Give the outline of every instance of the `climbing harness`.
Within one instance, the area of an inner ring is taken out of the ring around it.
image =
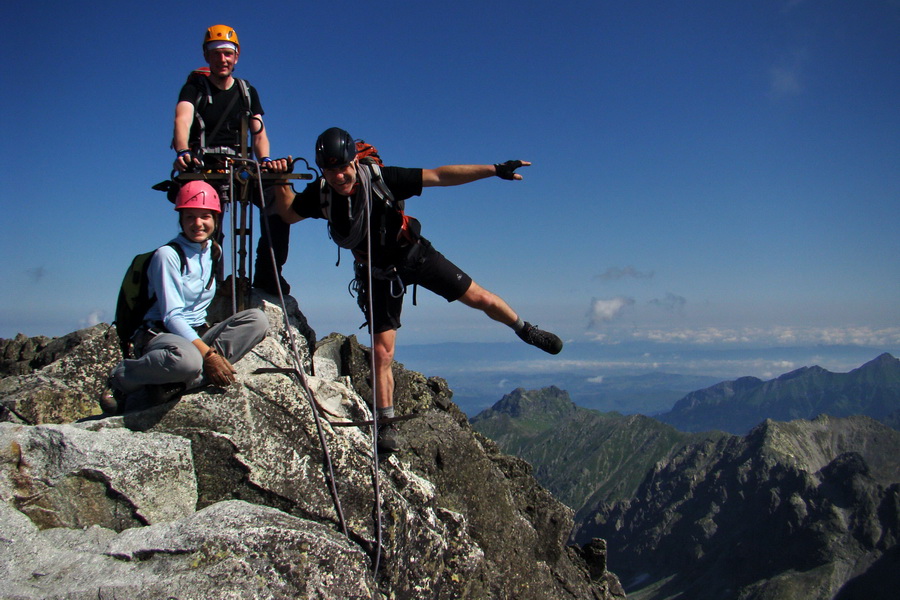
[[[363,313],[365,320],[359,329],[367,326],[370,322],[371,317],[369,309],[369,278],[368,273],[371,268],[371,279],[389,282],[389,294],[394,298],[400,298],[407,292],[407,286],[403,281],[396,266],[385,268],[371,267],[369,261],[361,262],[357,260],[354,264],[354,278],[348,283],[348,291],[351,297],[355,298],[360,309]],[[416,305],[416,296],[417,284],[413,284],[413,304]]]

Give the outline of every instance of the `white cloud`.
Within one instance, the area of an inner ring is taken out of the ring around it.
[[[871,327],[800,327],[777,326],[769,328],[755,327],[734,328],[712,327],[690,328],[655,328],[633,329],[621,333],[631,341],[644,341],[664,343],[680,343],[704,345],[725,344],[764,344],[780,346],[791,345],[830,345],[891,346],[900,344],[900,327],[875,328]]]
[[[590,328],[600,323],[609,321],[615,318],[624,308],[634,305],[635,301],[633,298],[618,296],[611,299],[593,299],[591,305],[588,315]]]
[[[84,318],[80,319],[79,323],[83,328],[90,327],[102,323],[105,315],[105,311],[101,309],[93,311]]]

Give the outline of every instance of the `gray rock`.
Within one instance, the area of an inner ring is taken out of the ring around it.
[[[312,333],[293,300],[287,305],[291,330],[285,329],[281,309],[259,299],[271,322],[269,337],[236,365],[238,384],[194,390],[168,403],[100,420],[88,409],[67,411],[85,420],[77,424],[40,425],[51,414],[38,394],[49,387],[60,399],[97,389],[117,357],[113,339],[97,330],[64,358],[40,370],[11,378],[0,402],[13,407],[17,422],[0,428],[3,456],[0,549],[11,598],[329,598],[460,599],[513,598],[528,600],[624,597],[615,576],[605,570],[605,547],[585,552],[564,545],[573,525],[571,512],[534,481],[527,463],[498,453],[494,446],[472,431],[443,380],[410,372],[395,364],[397,411],[417,417],[398,424],[406,445],[400,453],[375,460],[370,428],[336,424],[372,417],[367,405],[369,350],[351,339],[334,334],[321,342],[314,358],[307,348]],[[87,349],[100,359],[78,386],[73,370],[86,370]],[[304,374],[299,376],[289,342],[295,340]],[[276,366],[286,372],[256,373]]]
[[[22,375],[50,364],[67,354],[84,341],[93,335],[94,327],[73,332],[58,338],[49,338],[45,336],[40,336],[29,338],[20,333],[14,339],[0,339],[0,379],[9,375]]]
[[[110,366],[120,359],[121,353],[116,342],[115,329],[103,323],[48,342],[39,339],[34,345],[43,344],[43,353],[29,361],[16,363],[21,367],[25,364],[37,364],[41,368],[24,374],[0,379],[0,420],[30,424],[55,423],[65,423],[101,413],[95,400],[103,388]],[[31,345],[23,342],[20,346],[27,347]],[[43,366],[46,361],[53,361]]]
[[[277,510],[237,501],[219,503],[175,521],[132,529],[119,533],[97,526],[81,529],[38,530],[24,515],[0,503],[0,575],[4,582],[3,597],[10,600],[43,599],[92,600],[99,598],[127,598],[135,600],[157,600],[162,598],[205,599],[372,598],[374,587],[366,555],[343,536],[322,525],[292,517]]]
[[[141,525],[171,520],[192,514],[197,504],[197,489],[189,441],[181,437],[155,433],[138,433],[97,423],[93,424],[26,426],[0,422],[0,499],[13,504],[42,529],[54,527],[81,527],[95,524],[118,530]]]

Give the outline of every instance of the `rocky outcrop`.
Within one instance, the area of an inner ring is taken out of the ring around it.
[[[310,355],[305,340],[314,338],[293,301],[288,307],[293,329],[284,329],[281,309],[259,299],[272,324],[268,338],[237,365],[239,382],[227,388],[207,387],[169,402],[102,419],[94,401],[118,353],[114,337],[105,325],[78,332],[79,343],[42,369],[0,379],[0,400],[5,410],[0,428],[0,568],[5,598],[277,598],[600,599],[624,597],[616,578],[605,569],[605,546],[598,540],[582,548],[566,546],[573,514],[536,483],[526,462],[504,455],[469,428],[465,415],[453,404],[445,382],[395,367],[397,414],[416,414],[399,425],[406,442],[401,453],[375,461],[369,428],[332,424],[367,417],[368,351],[352,338],[330,335]],[[319,406],[316,410],[294,373],[256,371],[293,365],[288,333],[298,342],[305,378]],[[328,462],[319,439],[326,441]]]
[[[69,352],[75,347],[93,336],[93,328],[74,332],[58,338],[52,338],[41,336],[29,338],[21,334],[10,340],[0,339],[0,378],[12,375],[22,375],[47,366]]]
[[[610,565],[622,576],[631,597],[649,599],[687,597],[698,600],[795,600],[864,598],[868,600],[894,598],[900,574],[900,433],[866,417],[835,418],[821,417],[813,421],[776,422],[768,420],[744,437],[735,436],[688,446],[671,459],[660,463],[647,476],[634,497],[599,512],[579,530],[577,539],[605,538],[611,547]]]
[[[10,357],[4,369],[5,373],[18,373],[35,364],[37,369],[18,376],[11,375],[0,379],[0,420],[29,424],[52,423],[66,423],[100,413],[96,400],[101,391],[109,368],[120,356],[114,330],[104,323],[52,340],[45,338],[26,338],[20,335],[12,340],[0,340],[4,357]]]

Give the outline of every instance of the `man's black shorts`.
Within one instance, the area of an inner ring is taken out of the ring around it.
[[[449,302],[457,301],[468,290],[472,282],[472,278],[434,248],[425,239],[416,245],[415,251],[404,265],[398,265],[398,274],[405,288],[416,284],[443,297]],[[395,330],[401,327],[400,317],[402,310],[403,296],[396,281],[381,279],[373,279],[373,287],[374,333],[380,333],[390,330]]]

